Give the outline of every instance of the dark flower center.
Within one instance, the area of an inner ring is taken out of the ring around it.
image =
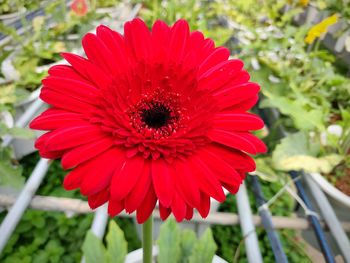
[[[180,95],[162,91],[164,90],[157,89],[151,93],[143,95],[139,101],[128,109],[128,114],[130,118],[131,124],[134,127],[135,131],[141,134],[148,139],[155,139],[155,140],[167,137],[178,131],[183,125],[186,109],[180,106],[179,99]]]
[[[164,105],[156,102],[152,102],[147,109],[142,109],[141,112],[141,119],[148,127],[157,129],[167,125],[171,119],[171,112],[169,108],[168,108]]]

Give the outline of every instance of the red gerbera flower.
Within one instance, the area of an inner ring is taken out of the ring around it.
[[[72,11],[78,16],[85,16],[87,14],[88,10],[88,6],[86,0],[74,0],[70,6]]]
[[[130,213],[137,211],[138,222],[142,223],[149,217],[158,199],[161,218],[166,219],[172,211],[178,221],[192,218],[194,208],[198,210],[202,217],[206,217],[209,211],[211,197],[221,202],[225,200],[224,187],[232,193],[236,193],[246,173],[255,169],[255,163],[249,155],[267,151],[264,143],[249,132],[263,127],[263,121],[258,117],[247,112],[257,101],[259,88],[257,84],[249,82],[249,74],[244,70],[242,61],[229,58],[229,50],[224,47],[215,48],[213,40],[205,38],[200,31],[190,32],[186,21],[180,20],[171,27],[157,20],[150,31],[141,19],[125,23],[124,36],[104,26],[98,26],[96,35],[89,33],[81,40],[88,59],[69,53],[61,54],[71,65],[57,65],[50,68],[48,77],[44,79],[40,98],[53,106],[31,122],[30,128],[49,131],[37,140],[36,147],[43,158],[61,158],[63,169],[74,169],[64,178],[64,187],[68,190],[80,188],[81,193],[87,197],[91,208],[97,208],[108,201],[108,213],[113,217],[123,210]]]

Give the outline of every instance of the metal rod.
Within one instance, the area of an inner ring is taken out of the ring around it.
[[[37,210],[81,214],[93,213],[95,210],[91,210],[87,202],[79,199],[74,198],[56,197],[35,195],[29,204],[29,208]],[[239,224],[240,220],[239,216],[235,213],[223,212],[211,212],[204,221],[199,214],[195,213],[191,222],[202,223],[210,225],[210,224],[229,225],[235,225]],[[305,230],[311,228],[310,223],[306,219],[299,217],[294,218],[278,216],[272,216],[272,222],[276,230],[277,229],[288,229]],[[16,195],[7,193],[2,189],[0,189],[0,207],[9,207],[13,205],[16,199]],[[252,218],[255,226],[262,226],[262,221],[260,215],[253,215]],[[350,222],[340,222],[345,231],[350,232]],[[134,217],[134,215],[122,212],[119,216],[122,217]],[[157,208],[154,213],[154,219],[160,219]],[[322,220],[321,225],[324,230],[329,230]]]
[[[257,236],[255,230],[253,219],[246,188],[245,183],[242,183],[238,192],[236,195],[237,201],[237,206],[240,219],[240,223],[242,231],[243,236],[245,240],[246,254],[247,254],[248,262],[253,263],[261,263],[263,262],[261,253],[259,247]]]
[[[320,247],[327,263],[335,263],[334,255],[329,245],[321,226],[319,220],[317,216],[315,216],[314,211],[312,204],[307,195],[300,181],[301,180],[297,180],[296,179],[295,184],[298,190],[299,195],[302,199],[309,210],[313,212],[312,214],[307,215],[309,220],[312,225],[312,229],[313,228]],[[297,177],[298,176],[298,172],[294,171],[290,171],[289,173],[293,179]]]
[[[328,200],[323,192],[312,178],[310,175],[302,173],[306,183],[310,189],[315,201],[320,209],[320,211],[332,234],[346,262],[350,263],[350,243],[348,238],[338,219],[331,206]]]
[[[49,165],[49,159],[40,159],[33,171],[15,202],[2,222],[0,229],[0,255],[11,235],[21,218],[42,181],[48,169]]]
[[[273,224],[270,211],[266,205],[266,202],[262,190],[259,180],[257,176],[251,176],[252,187],[253,192],[255,196],[257,206],[259,214],[261,217],[263,225],[266,231],[274,254],[275,260],[278,263],[287,263],[288,261],[285,253],[284,253],[282,245],[277,232]]]

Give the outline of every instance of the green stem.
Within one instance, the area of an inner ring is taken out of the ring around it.
[[[152,233],[153,221],[153,217],[152,214],[142,226],[143,232],[143,263],[152,263],[152,254],[153,240]]]

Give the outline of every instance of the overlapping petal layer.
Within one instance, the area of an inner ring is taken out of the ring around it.
[[[195,208],[204,218],[209,213],[211,197],[221,202],[225,200],[224,187],[232,193],[236,193],[246,173],[255,170],[255,163],[249,155],[266,152],[265,144],[249,132],[263,128],[264,123],[259,117],[247,112],[257,101],[259,89],[258,84],[249,82],[249,75],[243,68],[243,63],[236,59],[229,59],[229,50],[223,47],[215,47],[213,41],[205,38],[200,31],[190,32],[187,22],[181,19],[171,27],[161,21],[156,21],[151,30],[138,18],[125,23],[124,36],[104,26],[98,26],[96,34],[87,34],[82,41],[87,58],[68,53],[61,54],[71,64],[53,66],[44,80],[40,98],[53,106],[31,122],[30,128],[49,131],[37,140],[36,146],[43,157],[55,159],[60,158],[64,169],[72,169],[63,182],[67,190],[80,188],[82,194],[88,197],[89,204],[93,209],[109,201],[108,212],[113,217],[125,209],[129,213],[136,211],[140,224],[147,219],[158,201],[161,219],[166,219],[172,212],[178,221],[191,219]]]

